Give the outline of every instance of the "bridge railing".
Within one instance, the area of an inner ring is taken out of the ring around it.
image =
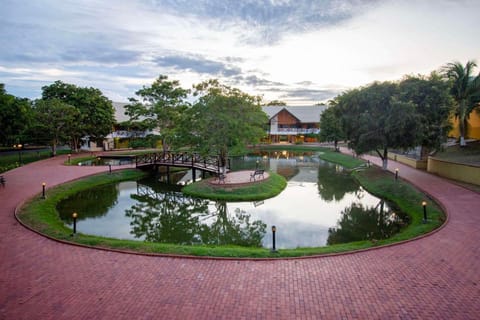
[[[198,153],[166,151],[167,152],[161,152],[144,154],[136,156],[136,164],[137,166],[145,164],[172,165],[179,165],[186,166],[194,168],[203,169],[209,171],[220,172],[220,160],[219,156],[203,156]],[[226,165],[228,170],[230,168],[230,160],[229,158]]]

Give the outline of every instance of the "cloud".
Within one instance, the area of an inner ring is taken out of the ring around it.
[[[368,0],[331,0],[321,1],[315,0],[293,1],[288,0],[282,1],[263,0],[249,1],[227,0],[218,1],[202,0],[190,1],[186,0],[181,1],[159,0],[151,2],[152,8],[159,10],[169,10],[179,15],[189,15],[208,20],[222,29],[232,25],[240,25],[256,30],[251,33],[243,33],[238,36],[246,43],[269,44],[278,42],[285,33],[302,32],[316,28],[335,25],[360,13],[367,7],[374,5],[378,1]]]
[[[276,82],[265,79],[260,78],[255,75],[251,75],[243,76],[240,75],[233,78],[234,82],[238,84],[257,87],[255,86],[284,86],[285,84],[280,82]]]
[[[223,63],[224,62],[215,61],[199,56],[192,56],[173,55],[169,56],[165,56],[154,59],[154,62],[160,66],[172,68],[178,70],[192,71],[201,74],[205,74],[217,76],[221,75],[227,77],[238,75],[242,73],[241,69],[237,67]]]
[[[332,98],[341,92],[337,90],[327,89],[313,89],[293,88],[285,90],[280,90],[284,92],[284,93],[280,95],[280,99],[290,100],[313,101],[322,101],[327,100]]]

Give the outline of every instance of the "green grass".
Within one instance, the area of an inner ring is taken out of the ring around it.
[[[182,190],[182,192],[188,195],[214,200],[235,201],[255,201],[262,200],[273,197],[277,195],[284,190],[287,184],[285,178],[278,174],[269,171],[269,178],[255,183],[242,186],[229,187],[213,185],[209,183],[209,180],[204,180],[185,186]]]
[[[374,243],[370,241],[362,241],[321,247],[309,248],[283,249],[274,254],[265,248],[253,248],[234,246],[221,246],[199,245],[186,246],[173,244],[154,243],[130,240],[123,240],[80,234],[74,237],[71,236],[72,230],[66,227],[60,219],[56,210],[56,204],[62,199],[79,191],[109,182],[133,179],[142,176],[141,172],[134,170],[119,171],[111,175],[105,174],[90,177],[71,183],[59,186],[48,190],[46,200],[37,197],[33,199],[23,207],[20,213],[20,219],[33,228],[52,237],[82,244],[107,248],[149,253],[176,254],[184,255],[247,258],[296,257],[344,252],[369,248],[381,245],[389,244],[419,236],[439,227],[446,218],[438,206],[424,194],[403,180],[394,181],[393,174],[374,167],[359,171],[352,172],[356,178],[368,191],[378,196],[393,202],[403,211],[411,217],[411,223],[394,236]],[[332,157],[341,164],[350,163],[352,167],[358,159],[350,160],[348,155],[343,157],[335,153]],[[422,223],[423,211],[421,204],[425,199],[428,203],[428,223]]]
[[[51,157],[51,150],[33,151],[27,149],[21,151],[21,165],[19,161],[19,156],[18,151],[7,155],[5,154],[0,154],[0,173],[5,172],[26,164],[41,160],[46,159]],[[70,152],[69,150],[57,150],[57,154],[66,154]]]
[[[448,161],[456,162],[464,164],[476,165],[480,165],[480,141],[476,141],[474,142],[469,142],[466,147],[461,147],[458,145],[451,146],[446,148],[442,151],[436,153],[434,156],[436,158]]]
[[[324,152],[320,153],[320,158],[326,161],[338,164],[348,169],[352,169],[357,168],[365,164],[365,161],[361,159],[355,158],[351,156],[343,154],[339,152],[334,152],[333,150],[329,150]]]

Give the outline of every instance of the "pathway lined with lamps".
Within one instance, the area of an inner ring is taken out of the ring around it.
[[[480,288],[479,225],[480,195],[437,177],[389,160],[389,171],[398,168],[398,176],[413,183],[441,202],[449,215],[448,224],[441,230],[429,236],[403,244],[350,254],[315,258],[269,261],[194,259],[135,255],[71,246],[47,239],[22,227],[13,217],[15,207],[30,197],[42,194],[42,183],[49,187],[90,174],[109,171],[106,167],[63,166],[66,155],[33,163],[4,173],[8,183],[0,191],[0,319],[124,319],[141,318],[196,319],[276,318],[281,319],[319,318],[366,319],[474,319],[478,317]],[[379,158],[366,157],[372,164],[380,165]]]

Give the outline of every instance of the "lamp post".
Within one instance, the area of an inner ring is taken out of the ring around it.
[[[19,162],[20,166],[22,164],[22,160],[21,155],[22,144],[16,144],[12,146],[15,147],[13,148],[18,150]]]
[[[78,215],[75,211],[72,215],[73,221],[73,235],[77,234],[76,233],[76,222]]]
[[[256,171],[258,168],[259,164],[259,160],[257,160],[256,163]]]
[[[68,154],[68,164],[71,164],[71,154]]]
[[[424,216],[423,223],[427,223],[427,210],[426,205],[427,207],[427,202],[425,201],[422,202],[423,210],[423,214]]]
[[[42,184],[42,198],[45,199],[46,199],[45,188],[46,188],[46,184],[44,181]]]
[[[395,170],[395,180],[398,180],[398,174],[399,170],[397,167]]]
[[[112,167],[111,163],[108,164],[109,168],[109,174],[113,173],[112,172]]]
[[[272,248],[271,252],[274,253],[276,253],[277,252],[276,247],[276,236],[275,238],[276,232],[276,227],[274,224],[271,228],[272,232]]]

